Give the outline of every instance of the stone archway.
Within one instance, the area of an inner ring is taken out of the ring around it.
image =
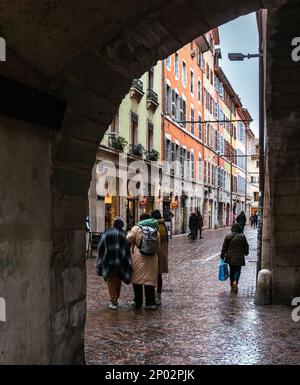
[[[7,298],[8,315],[12,314],[10,302],[20,318],[1,326],[0,341],[3,352],[0,356],[0,362],[31,363],[84,363],[83,334],[85,315],[85,245],[84,220],[87,210],[87,193],[97,147],[121,100],[129,88],[132,78],[140,75],[153,64],[194,38],[210,29],[234,18],[261,8],[286,2],[277,0],[219,1],[174,0],[168,2],[157,0],[152,2],[129,0],[115,3],[90,0],[83,3],[79,1],[54,3],[35,1],[25,4],[21,11],[14,2],[8,2],[2,14],[2,31],[9,43],[8,62],[1,67],[1,73],[65,100],[67,104],[61,129],[58,133],[42,130],[34,124],[23,124],[11,117],[1,121],[1,141],[5,147],[14,149],[14,157],[8,151],[0,155],[2,164],[8,164],[12,170],[16,164],[23,162],[11,181],[6,171],[1,169],[1,175],[8,180],[3,199],[6,206],[15,208],[2,216],[5,243],[1,246],[6,257],[6,265],[1,267],[1,294]],[[27,198],[26,203],[20,196],[16,188],[19,179],[23,180],[23,192]],[[18,256],[16,265],[12,264],[12,255]],[[277,23],[276,12],[271,17],[271,24],[274,17]],[[22,213],[23,222],[18,220]]]

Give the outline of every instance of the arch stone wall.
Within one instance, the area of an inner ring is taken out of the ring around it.
[[[12,271],[7,267],[0,269],[0,295],[9,299],[9,293],[15,293],[14,310],[18,315],[20,322],[0,324],[0,347],[4,346],[0,355],[0,362],[29,363],[84,363],[84,329],[86,300],[85,242],[84,219],[87,213],[87,194],[98,144],[130,85],[133,77],[138,77],[159,59],[164,58],[197,36],[227,21],[260,8],[272,6],[280,7],[286,1],[238,0],[207,1],[191,0],[152,0],[98,1],[94,0],[53,2],[36,0],[25,2],[20,9],[17,0],[9,0],[1,10],[1,20],[2,32],[7,41],[8,50],[7,61],[0,68],[2,74],[28,84],[65,100],[67,104],[61,130],[47,134],[39,127],[29,128],[11,117],[9,121],[18,144],[15,162],[21,162],[25,155],[21,150],[29,137],[40,137],[42,145],[31,146],[32,159],[30,164],[24,164],[23,174],[35,165],[40,168],[40,185],[44,186],[43,199],[37,211],[35,193],[27,206],[27,211],[36,227],[28,233],[28,242],[45,240],[42,248],[30,253],[21,252],[29,268]],[[21,244],[20,236],[11,231],[11,243],[0,242],[4,252],[11,257]],[[5,203],[8,208],[17,205],[14,196],[7,194]],[[21,201],[17,209],[12,214],[12,222],[23,212]],[[16,189],[15,180],[7,180],[7,191]],[[10,139],[4,136],[0,146],[10,146]],[[8,160],[4,157],[1,163],[0,172],[4,172]],[[31,321],[32,328],[25,327],[30,313],[35,321]],[[36,186],[27,184],[28,195]],[[1,223],[6,224],[6,217],[1,216]],[[20,134],[20,128],[24,128],[23,140]],[[39,292],[38,298],[32,296],[32,292]],[[35,270],[36,276],[33,280],[31,273]],[[0,131],[5,133],[5,128],[0,125]],[[9,257],[8,266],[13,262]],[[11,306],[7,299],[7,309]]]
[[[292,60],[291,55],[292,49],[291,42],[294,37],[299,36],[300,8],[299,0],[295,2],[289,1],[275,12],[270,10],[268,16],[267,47],[267,133],[267,146],[268,177],[266,181],[270,204],[270,232],[266,238],[269,239],[267,247],[271,255],[271,267],[273,275],[273,304],[291,304],[292,297],[298,297],[300,292],[300,97],[300,64]]]

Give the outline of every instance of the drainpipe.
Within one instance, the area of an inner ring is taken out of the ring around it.
[[[162,153],[161,159],[165,161],[166,161],[165,156],[165,60],[161,60],[162,80],[162,99],[161,104],[162,108],[161,119],[162,117],[161,128],[161,155]],[[163,208],[164,194],[163,187],[162,185],[161,193],[162,207],[160,208],[163,213]],[[162,172],[164,172],[163,169]]]
[[[259,217],[258,234],[257,273],[261,270],[262,260],[262,240],[263,214],[264,192],[264,180],[265,170],[264,163],[265,159],[264,154],[264,134],[265,136],[264,129],[264,64],[263,47],[262,16],[261,9],[259,12],[259,55],[260,53],[259,62]]]

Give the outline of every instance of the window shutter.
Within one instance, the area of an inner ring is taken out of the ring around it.
[[[166,82],[165,81],[164,88],[164,97],[165,109],[165,113],[168,114],[168,86]]]
[[[176,94],[176,120],[179,121],[181,120],[180,111],[181,101],[181,97],[180,99],[179,95]]]

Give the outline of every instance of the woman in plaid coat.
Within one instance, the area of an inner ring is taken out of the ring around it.
[[[116,310],[118,306],[118,302],[120,294],[122,281],[128,284],[130,283],[132,267],[131,260],[130,247],[124,230],[123,232],[124,223],[122,219],[118,217],[114,219],[113,228],[106,231],[102,237],[98,247],[98,255],[96,263],[96,270],[98,275],[103,277],[107,284],[111,302],[109,306],[111,310]]]

